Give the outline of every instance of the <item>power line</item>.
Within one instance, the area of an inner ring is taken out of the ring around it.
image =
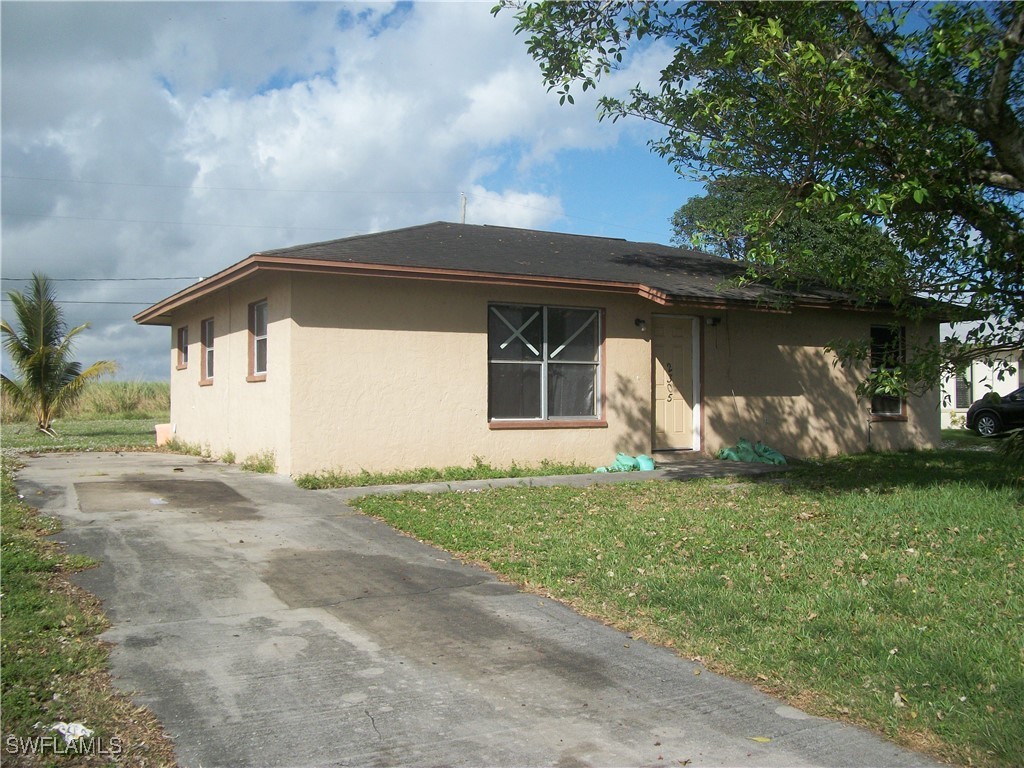
[[[67,216],[47,214],[30,214],[4,211],[1,215],[5,217],[11,216],[16,217],[63,220],[87,221],[111,223],[129,223],[180,226],[216,227],[235,228],[264,229],[274,230],[291,229],[307,231],[321,231],[338,232],[338,228],[328,227],[308,227],[296,225],[264,225],[194,222],[108,218],[94,217]],[[354,230],[340,230],[357,234],[362,234]]]
[[[440,195],[456,194],[450,190],[405,190],[383,189],[359,189],[349,190],[302,188],[242,187],[160,184],[129,182],[105,181],[44,177],[37,177],[3,174],[0,178],[12,180],[38,181],[95,185],[171,189],[214,191],[236,191],[335,194],[353,194]]]
[[[59,300],[57,303],[61,305],[128,305],[151,306],[161,300],[140,302],[118,301],[87,301],[65,300]],[[5,303],[11,303],[10,298],[2,297],[0,300]]]
[[[321,194],[357,194],[361,195],[380,194],[403,195],[456,195],[454,190],[396,190],[392,189],[372,190],[305,189],[295,188],[241,187],[158,184],[23,176],[3,174],[2,179],[111,186],[211,191],[304,193]],[[10,215],[5,211],[2,215],[92,221],[222,227],[274,229],[294,229],[308,231],[339,231],[333,228],[319,227],[256,225],[134,220],[130,219],[112,219],[15,213]],[[650,230],[569,214],[563,211],[511,201],[501,194],[483,191],[469,196],[470,200],[475,196],[499,201],[506,205],[549,214],[569,220],[609,226],[623,230],[656,234]],[[364,233],[354,230],[340,230],[358,235]]]
[[[154,277],[132,278],[46,278],[51,282],[126,282],[149,281],[163,281],[186,280],[196,281],[203,280],[205,277],[184,276],[186,277]],[[35,278],[18,278],[2,276],[0,280],[19,282],[30,282]]]

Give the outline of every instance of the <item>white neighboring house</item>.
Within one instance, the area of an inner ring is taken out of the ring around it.
[[[942,400],[941,429],[963,427],[966,413],[971,404],[992,391],[1004,396],[1024,385],[1024,349],[1014,352],[1004,353],[993,358],[974,361],[970,367],[960,375],[945,377],[942,384]],[[941,332],[944,339],[955,334],[955,329],[947,324],[942,324]]]

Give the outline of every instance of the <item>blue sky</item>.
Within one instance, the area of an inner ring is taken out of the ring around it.
[[[169,330],[137,327],[131,315],[201,276],[212,274],[256,251],[442,220],[458,221],[461,193],[467,196],[467,221],[668,243],[671,214],[702,187],[679,177],[646,147],[654,127],[638,122],[598,123],[594,94],[577,95],[575,106],[559,106],[557,95],[548,93],[509,12],[493,17],[491,0],[480,3],[2,3],[2,272],[4,292],[24,286],[19,280],[38,270],[55,279],[70,323],[92,322],[77,349],[78,360],[115,359],[122,378],[165,379],[169,372]],[[606,80],[603,92],[622,93],[637,82],[654,79],[670,51],[656,45],[645,47]]]

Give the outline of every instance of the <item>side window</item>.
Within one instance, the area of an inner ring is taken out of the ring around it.
[[[973,401],[973,388],[970,376],[969,368],[967,372],[957,373],[955,381],[955,400],[954,407],[958,409],[965,409],[969,408]]]
[[[905,360],[905,329],[901,327],[883,326],[872,326],[871,331],[871,371],[874,375],[880,371],[897,371]],[[905,417],[905,402],[901,397],[883,393],[878,393],[873,396],[871,405],[872,415],[878,417]]]
[[[177,353],[176,368],[179,370],[187,368],[188,362],[188,325],[177,328],[177,340],[176,345]]]
[[[214,322],[213,318],[202,320],[201,329],[202,363],[201,382],[206,383],[211,383],[214,375]]]
[[[266,379],[268,354],[268,305],[266,300],[262,300],[249,305],[249,381],[262,381]]]

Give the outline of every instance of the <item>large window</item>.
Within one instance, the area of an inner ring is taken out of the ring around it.
[[[188,326],[182,326],[177,329],[177,345],[176,349],[177,353],[176,367],[178,370],[187,368],[188,362]]]
[[[513,305],[491,305],[488,314],[489,391],[488,396],[489,419],[498,421],[597,420],[600,415],[601,314],[599,310],[590,309]]]
[[[202,320],[201,328],[202,362],[201,383],[211,383],[214,375],[214,323],[213,318]]]
[[[266,299],[249,305],[249,381],[265,381],[267,370],[268,336],[268,305]]]
[[[884,326],[872,326],[871,331],[871,369],[873,374],[886,371],[894,372],[904,363],[904,329],[900,327]],[[905,402],[900,396],[884,393],[877,393],[873,396],[871,407],[872,415],[876,417],[892,418],[905,416]]]

